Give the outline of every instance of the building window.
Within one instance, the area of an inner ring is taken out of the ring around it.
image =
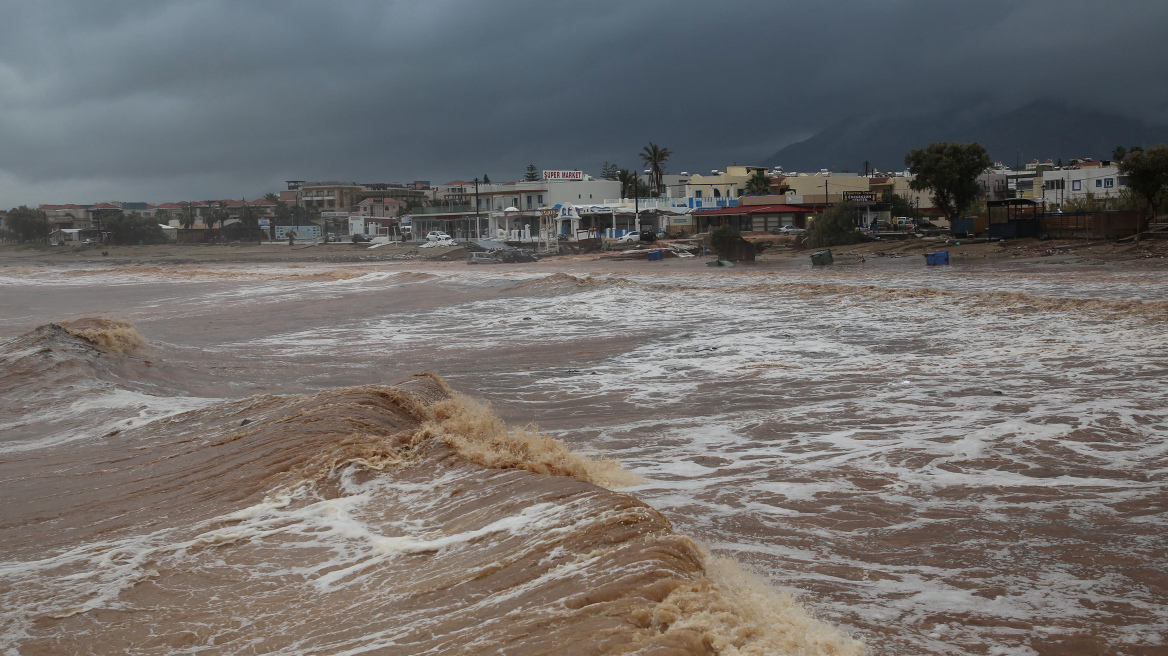
[[[538,195],[538,203],[542,206],[544,202],[543,195]]]
[[[737,196],[739,197],[743,197],[744,195],[744,190],[742,189],[738,189],[737,192]]]
[[[1097,183],[1094,185],[1098,188],[1101,188],[1102,186],[1102,180],[1100,179],[1098,179],[1094,182]]]
[[[695,191],[695,198],[702,198],[703,196],[703,190],[699,189],[698,189],[696,190]]]
[[[1072,190],[1075,191],[1080,191],[1081,189],[1081,181],[1079,180],[1074,180],[1072,183]]]
[[[714,188],[713,191],[713,197],[717,198],[721,197],[720,191],[716,188]]]
[[[1106,178],[1105,181],[1105,187],[1108,188],[1113,188],[1114,186],[1114,178]]]
[[[533,199],[531,195],[527,195],[526,199],[527,205],[527,209],[532,209]]]

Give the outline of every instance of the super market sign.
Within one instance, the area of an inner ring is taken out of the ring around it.
[[[580,181],[584,181],[584,175],[582,171],[543,170],[543,176],[545,180],[557,180]]]

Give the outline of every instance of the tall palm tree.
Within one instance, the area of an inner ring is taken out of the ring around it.
[[[196,221],[196,213],[192,204],[188,203],[182,207],[179,219],[180,224],[183,228],[188,230],[192,229]]]
[[[239,218],[247,229],[247,233],[249,237],[253,234],[254,230],[259,224],[260,213],[256,207],[245,204],[241,209]]]
[[[230,215],[227,202],[225,201],[219,201],[216,206],[212,210],[211,217],[213,223],[218,222],[220,233],[222,230],[226,220],[230,219]]]
[[[664,165],[672,153],[668,148],[660,147],[654,143],[650,142],[648,146],[644,147],[640,156],[643,162],[650,170],[656,192],[659,194],[664,191],[663,177]]]
[[[621,186],[620,198],[630,198],[637,192],[634,185],[634,176],[628,169],[619,169],[616,174],[616,178]]]

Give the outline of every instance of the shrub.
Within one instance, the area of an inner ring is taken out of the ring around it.
[[[739,231],[730,226],[720,226],[711,230],[710,237],[711,248],[721,256],[725,256],[730,244],[736,242],[740,237]]]
[[[809,229],[809,234],[807,242],[809,246],[818,248],[853,244],[865,241],[864,237],[856,230],[856,208],[850,203],[844,202],[831,207],[822,215],[813,221]]]

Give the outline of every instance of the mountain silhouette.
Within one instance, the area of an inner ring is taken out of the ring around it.
[[[806,140],[786,146],[762,162],[768,166],[781,166],[787,171],[810,172],[825,168],[837,171],[864,171],[865,160],[876,171],[904,170],[904,156],[910,150],[937,141],[977,142],[986,147],[991,158],[1011,166],[1037,159],[1067,160],[1077,157],[1110,159],[1114,146],[1148,146],[1168,142],[1168,126],[1151,126],[1129,117],[1093,110],[1074,108],[1065,103],[1051,100],[1040,100],[1004,113],[995,113],[982,109],[951,108],[931,115],[912,117],[854,117],[838,122]]]

